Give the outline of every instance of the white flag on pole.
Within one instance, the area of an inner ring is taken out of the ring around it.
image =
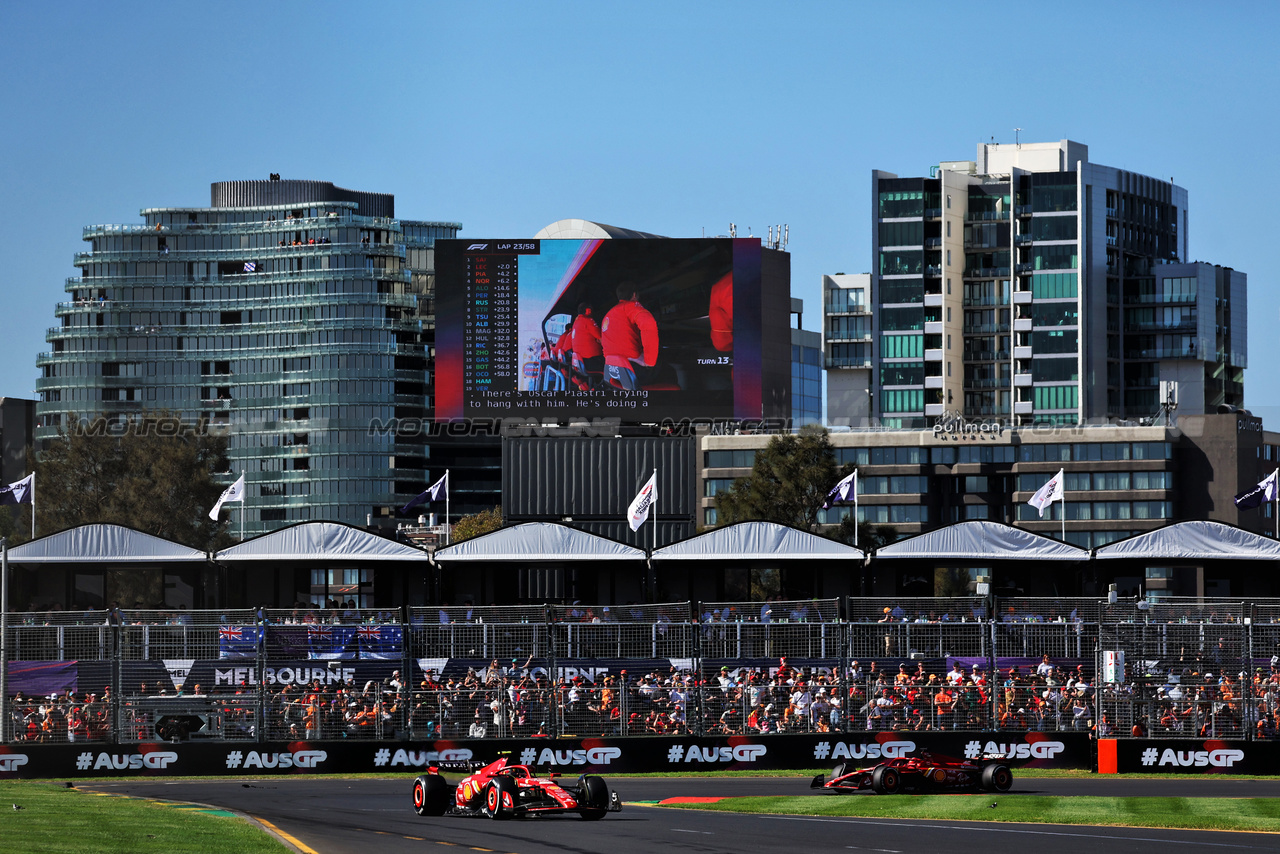
[[[233,502],[243,502],[245,497],[245,491],[246,491],[244,474],[242,473],[236,481],[222,493],[209,514],[210,519],[217,521],[219,513],[224,503]]]
[[[1055,501],[1064,500],[1064,470],[1060,469],[1058,473],[1038,490],[1027,503],[1038,509],[1040,517],[1044,516],[1045,509]]]
[[[651,507],[656,499],[656,471],[641,489],[628,508],[628,520],[631,530],[635,531],[647,521]]]
[[[0,504],[12,504],[33,503],[34,479],[34,472],[23,479],[0,488]]]
[[[852,496],[856,496],[857,488],[857,469],[837,483],[835,487],[830,490],[823,505],[823,509],[828,509],[832,503],[849,501]]]

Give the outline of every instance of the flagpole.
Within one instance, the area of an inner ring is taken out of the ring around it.
[[[857,469],[855,468],[853,473],[854,499],[854,546],[858,547],[858,528],[859,524],[858,513],[858,500],[857,477]]]
[[[245,505],[244,494],[242,493],[240,501],[241,509],[241,513],[239,514],[240,520],[240,542],[244,542],[244,519]],[[241,475],[242,479],[244,476],[244,470],[242,470]],[[244,491],[247,492],[247,483]]]
[[[448,542],[452,543],[450,523],[450,498],[451,484],[449,478],[449,469],[446,469],[445,480],[446,502],[446,529],[448,536]]]
[[[1275,498],[1271,498],[1271,516],[1274,517],[1276,524],[1276,539],[1280,541],[1280,487],[1271,490],[1275,493]],[[1271,477],[1280,482],[1280,466],[1276,470],[1271,472]],[[36,510],[35,504],[32,504],[31,512],[35,514]]]
[[[9,652],[7,644],[7,606],[9,567],[7,538],[0,538],[0,744],[6,743],[9,729],[7,700],[8,688],[8,664]],[[34,502],[32,506],[34,515]]]
[[[657,468],[653,469],[654,491],[652,503],[653,528],[652,535],[653,551],[656,551],[657,529],[658,524],[657,503]]]

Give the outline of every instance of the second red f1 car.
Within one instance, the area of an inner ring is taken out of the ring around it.
[[[854,769],[842,764],[836,766],[829,780],[819,773],[811,782],[811,788],[838,793],[846,793],[869,789],[880,794],[894,794],[907,791],[922,792],[945,790],[958,790],[1004,792],[1012,788],[1013,776],[1010,767],[992,757],[974,761],[935,756],[926,753],[918,757],[894,758],[870,767]]]
[[[552,775],[539,777],[527,766],[509,764],[505,757],[486,765],[441,763],[415,779],[413,787],[413,807],[419,816],[461,815],[486,816],[495,819],[576,813],[586,820],[598,820],[608,812],[621,810],[621,803],[616,792],[612,792],[604,780],[596,775],[581,775],[575,785],[563,785]],[[455,785],[447,782],[442,771],[462,770],[471,771]]]

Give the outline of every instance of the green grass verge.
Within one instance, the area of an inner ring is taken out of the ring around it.
[[[277,839],[231,813],[204,810],[141,799],[93,795],[56,784],[10,781],[0,782],[0,851],[60,854],[78,852],[133,854],[137,852],[217,854],[233,851],[248,854],[282,854],[287,850]],[[22,809],[11,809],[15,803]]]
[[[911,795],[881,796],[869,795],[730,798],[716,803],[670,805],[681,808],[744,813],[913,819],[1014,822],[1216,830],[1239,830],[1280,832],[1280,799],[1164,798],[1051,797],[1028,795],[987,795]]]

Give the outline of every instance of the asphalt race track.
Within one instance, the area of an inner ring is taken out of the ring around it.
[[[727,814],[633,805],[637,801],[683,796],[728,796],[809,794],[806,778],[620,778],[608,781],[624,801],[624,810],[590,823],[571,816],[499,822],[481,818],[418,818],[410,807],[411,774],[400,780],[343,780],[317,776],[248,780],[84,782],[80,787],[89,791],[209,804],[242,812],[270,824],[317,854],[354,854],[437,851],[446,846],[511,854],[552,854],[556,852],[651,854],[658,844],[667,852],[766,854],[794,851],[799,841],[805,850],[900,852],[945,851],[949,854],[984,854],[1014,845],[1034,846],[1038,854],[1078,854],[1084,846],[1104,845],[1109,852],[1221,852],[1280,851],[1280,834],[1243,833],[1072,826]],[[1014,794],[1205,797],[1280,797],[1280,782],[1195,778],[1178,779],[1015,779]]]

